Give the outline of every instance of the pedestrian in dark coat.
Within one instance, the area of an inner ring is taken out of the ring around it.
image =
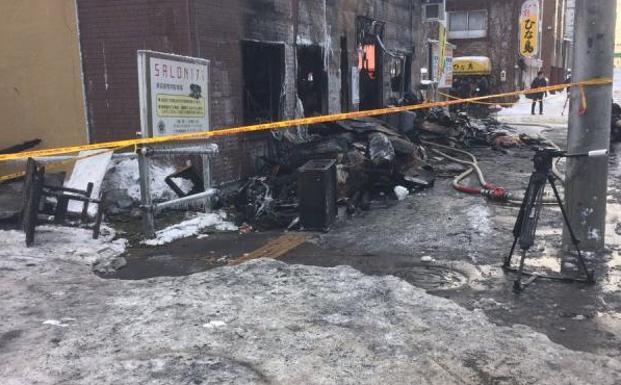
[[[546,92],[538,92],[540,93],[531,94],[532,102],[531,114],[535,116],[535,110],[537,102],[539,102],[539,112],[541,116],[543,113],[543,100],[546,95]],[[546,87],[548,84],[543,72],[544,71],[539,71],[537,77],[533,81],[531,85],[531,89]]]

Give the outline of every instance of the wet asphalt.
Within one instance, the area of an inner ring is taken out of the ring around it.
[[[523,324],[545,334],[553,341],[571,349],[613,356],[621,355],[621,238],[616,232],[621,212],[621,146],[616,146],[610,160],[610,172],[608,252],[590,257],[589,263],[596,269],[597,284],[567,283],[538,279],[517,295],[512,289],[515,276],[502,270],[502,260],[509,251],[513,239],[512,230],[519,208],[487,202],[483,197],[463,194],[451,189],[451,178],[439,178],[433,188],[412,195],[402,202],[376,202],[370,211],[359,212],[352,216],[341,216],[332,230],[326,233],[316,233],[311,241],[287,253],[281,260],[288,263],[324,266],[349,265],[366,274],[397,276],[436,295],[448,298],[469,309],[484,311],[492,321],[500,325]],[[282,234],[279,230],[246,234],[230,233],[213,233],[202,239],[185,239],[156,249],[138,246],[131,248],[125,256],[129,264],[108,278],[131,279],[192,274],[227,264],[230,260],[250,252]],[[499,152],[486,147],[472,149],[489,181],[517,192],[525,189],[532,167],[532,149],[525,148]],[[558,209],[546,207],[542,213],[536,246],[528,253],[526,270],[550,274],[560,274],[561,217]],[[563,129],[545,130],[535,127],[521,127],[521,132],[542,133],[563,148],[565,133]]]

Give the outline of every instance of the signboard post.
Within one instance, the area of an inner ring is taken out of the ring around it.
[[[444,55],[441,54],[442,49],[440,43],[433,43],[432,52],[432,72],[434,76],[433,80],[437,81],[437,89],[448,89],[452,87],[453,79],[453,54],[454,46],[450,43],[446,42],[444,48]],[[440,59],[442,55],[444,59]]]
[[[138,61],[141,131],[143,138],[198,132],[209,131],[209,60],[187,57],[150,51],[138,51]],[[154,214],[155,208],[152,202],[150,190],[150,161],[148,154],[151,149],[143,146],[138,153],[144,230],[148,237],[154,236]],[[202,153],[203,182],[205,191],[209,189],[211,182],[209,158],[206,154],[208,150],[204,143],[195,148],[197,154]]]
[[[534,58],[539,56],[539,27],[540,13],[539,0],[528,0],[523,3],[521,10],[519,22],[520,24],[520,30],[519,43],[520,55],[525,58]]]

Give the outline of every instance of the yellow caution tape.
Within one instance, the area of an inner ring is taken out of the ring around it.
[[[116,149],[126,147],[181,141],[205,139],[245,133],[278,129],[301,125],[309,125],[349,119],[353,119],[409,111],[454,105],[510,96],[560,90],[570,87],[600,86],[612,84],[612,78],[597,78],[581,82],[550,86],[527,90],[515,91],[491,95],[475,97],[466,99],[432,102],[421,104],[377,109],[327,115],[251,125],[201,132],[146,138],[133,139],[67,147],[63,147],[0,155],[0,161],[14,160],[35,157],[41,157],[58,155],[90,150],[107,149]]]
[[[85,159],[97,156],[105,153],[110,151],[114,151],[124,148],[122,147],[116,147],[118,148],[109,149],[91,154],[85,155],[80,157],[76,157],[72,158],[49,163],[45,165],[46,170],[56,170],[61,168],[76,161]],[[22,177],[26,174],[25,171],[21,171],[3,176],[0,176],[0,182],[16,179]]]
[[[518,102],[513,103],[503,102],[489,102],[475,101],[473,102],[465,102],[465,103],[485,105],[492,106],[501,105],[499,106],[511,107],[517,105],[532,104],[532,101]],[[438,92],[439,95],[446,97],[452,100],[459,100],[463,101],[466,100],[446,93]],[[545,101],[564,95],[562,94],[555,94],[542,99]]]

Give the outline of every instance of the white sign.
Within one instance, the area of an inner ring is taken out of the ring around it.
[[[447,43],[444,50],[444,69],[439,79],[438,78],[434,78],[438,83],[438,89],[448,89],[452,87],[453,83],[453,46]],[[432,58],[433,72],[431,73],[437,74],[439,73],[438,66],[440,58],[440,45],[436,43],[437,44],[433,44],[433,54]]]
[[[194,58],[149,51],[138,51],[138,64],[142,131],[143,137],[149,137],[180,134],[194,132],[209,131],[209,100],[208,96],[209,74],[209,60]]]

